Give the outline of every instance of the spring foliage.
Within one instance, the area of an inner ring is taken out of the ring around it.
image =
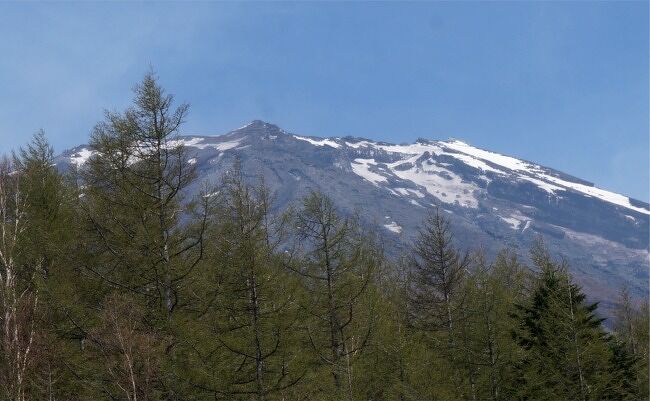
[[[41,131],[22,150],[0,162],[0,401],[54,400],[403,400],[643,400],[648,398],[648,305],[640,305],[623,289],[612,332],[605,329],[596,309],[573,281],[565,263],[550,256],[541,242],[532,249],[529,267],[506,249],[491,260],[479,250],[467,250],[453,238],[453,229],[443,212],[435,209],[425,221],[412,247],[397,259],[386,258],[378,241],[355,216],[342,213],[325,194],[313,192],[288,210],[278,210],[262,177],[250,177],[237,162],[220,180],[190,200],[185,189],[196,182],[192,165],[176,138],[189,110],[187,104],[176,107],[150,72],[135,89],[133,105],[121,113],[107,113],[91,134],[94,155],[80,170],[61,174],[53,167],[53,150]]]

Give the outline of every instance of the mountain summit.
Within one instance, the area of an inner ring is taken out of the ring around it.
[[[289,133],[273,124],[255,119],[247,125],[219,136],[181,136],[177,142],[187,147],[190,155],[188,162],[195,164],[199,178],[190,190],[197,192],[204,181],[216,182],[238,157],[246,175],[253,178],[262,174],[275,193],[278,208],[295,202],[311,190],[320,190],[330,196],[344,213],[358,213],[363,223],[379,232],[385,240],[387,252],[396,254],[410,243],[426,213],[436,206],[442,208],[451,220],[459,245],[473,249],[480,247],[490,254],[508,246],[523,256],[536,237],[541,236],[554,254],[567,258],[577,279],[594,300],[614,299],[621,285],[628,285],[636,295],[647,295],[650,208],[647,203],[599,188],[592,183],[541,165],[479,148],[455,139],[441,141],[421,139],[411,144],[393,144],[355,137],[316,137]],[[72,165],[80,167],[93,155],[93,150],[83,145],[65,152],[56,159],[61,168]]]

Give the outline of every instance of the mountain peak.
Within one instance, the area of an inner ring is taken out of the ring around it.
[[[244,131],[248,134],[255,135],[266,135],[282,133],[287,133],[276,125],[271,123],[266,122],[258,119],[254,119],[249,123],[233,131]]]

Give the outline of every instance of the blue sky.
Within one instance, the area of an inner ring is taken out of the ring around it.
[[[84,142],[104,109],[120,110],[129,104],[132,87],[152,64],[166,89],[192,105],[184,133],[219,134],[257,118],[272,122],[290,131],[307,135],[330,136],[354,135],[395,142],[409,142],[421,137],[435,139],[460,138],[474,145],[531,160],[595,182],[599,186],[649,201],[649,154],[648,3],[599,2],[371,3],[15,3],[0,3],[0,153],[21,146],[38,128],[43,128],[58,151]]]

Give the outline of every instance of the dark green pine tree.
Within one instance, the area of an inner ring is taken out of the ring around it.
[[[607,335],[601,325],[602,319],[597,317],[595,313],[598,304],[587,304],[580,288],[572,282],[565,263],[555,263],[540,242],[532,249],[532,259],[538,271],[538,275],[531,294],[523,305],[519,305],[516,313],[519,323],[515,330],[515,339],[524,351],[524,356],[518,367],[518,399],[559,401],[564,400],[602,400],[610,389],[611,370],[610,361],[612,357]]]
[[[614,400],[644,400],[648,398],[642,394],[639,388],[638,374],[640,362],[639,358],[632,354],[629,350],[626,344],[612,336],[608,339],[611,352],[609,363],[610,372],[609,377],[609,383],[605,390],[601,399],[605,401]]]

